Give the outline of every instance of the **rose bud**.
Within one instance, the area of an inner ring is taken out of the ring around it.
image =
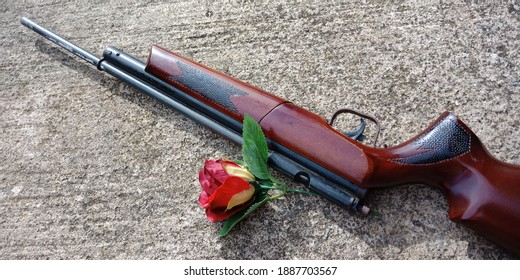
[[[199,197],[199,202],[201,206],[205,208],[208,219],[214,222],[225,220],[234,214],[244,209],[252,203],[255,189],[248,181],[254,180],[254,176],[243,167],[231,161],[213,160],[206,161],[203,169],[199,171],[199,181],[203,189]]]

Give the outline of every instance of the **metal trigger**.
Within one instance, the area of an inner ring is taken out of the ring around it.
[[[360,124],[358,128],[354,130],[346,132],[343,132],[344,135],[358,141],[362,142],[367,137],[362,133],[365,131],[366,127],[366,121],[362,118],[360,118]]]
[[[360,126],[355,130],[343,133],[345,135],[357,141],[362,141],[367,137],[362,133],[365,131],[366,125],[365,119],[369,120],[376,124],[377,130],[374,140],[373,146],[376,147],[378,138],[380,133],[380,125],[377,119],[371,116],[348,108],[344,108],[339,110],[334,113],[329,123],[332,126],[337,117],[341,114],[346,113],[353,114],[361,117],[360,122]]]

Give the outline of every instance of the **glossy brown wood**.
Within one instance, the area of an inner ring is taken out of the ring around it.
[[[270,139],[317,163],[322,166],[356,184],[362,186],[367,177],[372,173],[372,165],[360,145],[330,127],[325,119],[291,103],[286,103],[279,106],[266,116],[260,123],[265,135]]]
[[[287,101],[253,86],[207,67],[196,62],[157,46],[152,46],[145,71],[178,88],[222,112],[241,122],[242,122],[244,113],[247,113],[257,121],[260,121],[267,113],[280,104]]]
[[[499,161],[490,155],[478,138],[466,125],[453,115],[447,112],[443,114],[419,135],[400,145],[390,148],[380,149],[366,146],[343,135],[332,128],[324,118],[252,86],[158,47],[153,47],[145,70],[152,74],[239,121],[242,121],[244,113],[248,113],[259,122],[267,137],[276,142],[361,187],[369,189],[416,183],[438,187],[446,194],[449,204],[449,215],[451,219],[462,224],[520,256],[520,167]],[[212,96],[212,91],[219,92],[218,96]],[[429,140],[433,146],[425,145]]]
[[[449,218],[475,231],[520,256],[520,166],[502,162],[490,155],[476,135],[459,119],[447,112],[446,112],[419,135],[398,146],[386,149],[377,149],[369,148],[365,149],[368,156],[374,164],[374,171],[366,182],[364,186],[369,188],[390,186],[403,184],[418,183],[438,187],[446,194],[449,205]],[[453,118],[470,136],[470,151],[454,158],[433,164],[414,165],[399,163],[392,159],[409,155],[418,151],[414,142],[444,118]]]

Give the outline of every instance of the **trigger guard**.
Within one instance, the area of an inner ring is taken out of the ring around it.
[[[367,119],[371,121],[376,124],[377,128],[377,132],[375,137],[373,146],[376,147],[378,138],[380,133],[380,126],[379,121],[375,118],[367,114],[356,111],[352,109],[344,108],[336,111],[329,122],[329,125],[332,126],[337,117],[342,114],[347,113],[356,115],[361,117],[362,118],[362,124],[359,128],[352,132],[357,132],[363,126],[361,133],[358,137],[355,138],[348,135],[350,132],[343,134],[345,135],[359,141],[362,141],[365,137],[366,136],[362,134],[365,128],[363,125],[364,120],[363,119]]]

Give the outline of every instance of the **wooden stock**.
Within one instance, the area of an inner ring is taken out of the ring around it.
[[[420,134],[412,139],[398,146],[386,149],[367,149],[366,151],[374,162],[375,170],[366,183],[366,187],[384,187],[400,184],[419,183],[438,187],[445,193],[449,204],[449,216],[451,220],[458,222],[520,256],[520,166],[502,162],[490,155],[476,135],[461,121],[453,115],[447,112],[439,117],[436,121]]]
[[[455,116],[447,112],[443,114],[432,124],[416,137],[398,146],[382,149],[368,147],[343,135],[332,128],[324,118],[257,88],[154,45],[149,56],[146,71],[239,121],[246,112],[259,122],[267,137],[359,186],[367,189],[415,183],[426,184],[440,188],[446,194],[449,204],[449,215],[451,219],[462,224],[520,256],[520,166],[508,164],[497,160],[489,154],[476,135]]]

